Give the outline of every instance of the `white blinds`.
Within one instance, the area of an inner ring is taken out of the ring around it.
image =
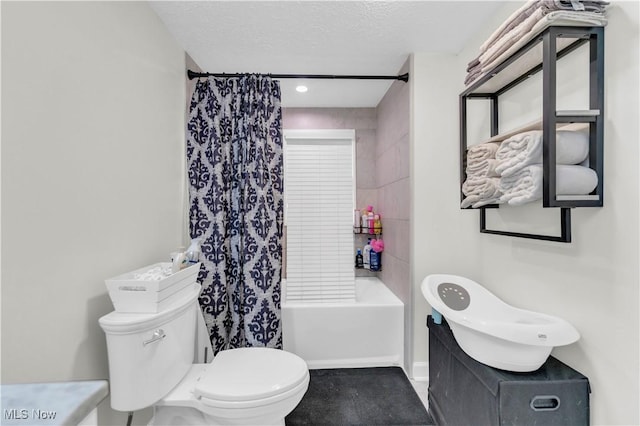
[[[287,137],[285,153],[285,197],[286,207],[285,220],[287,228],[287,268],[286,301],[323,302],[355,301],[353,237],[352,228],[354,201],[353,139],[299,139]]]

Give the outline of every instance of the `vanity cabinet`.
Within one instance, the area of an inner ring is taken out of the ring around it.
[[[518,133],[535,129],[543,131],[543,207],[560,208],[561,236],[553,236],[490,230],[486,228],[486,215],[488,209],[500,207],[496,205],[480,207],[480,232],[501,235],[565,242],[571,242],[571,209],[578,207],[601,207],[603,202],[604,68],[604,27],[551,26],[544,30],[501,63],[467,87],[460,95],[460,186],[466,179],[466,156],[468,144],[468,103],[477,100],[489,101],[491,122],[490,127],[491,139],[471,142],[498,142]],[[556,130],[570,124],[588,127],[589,137],[589,167],[595,171],[598,177],[598,185],[591,194],[578,196],[556,195]],[[557,62],[586,43],[589,50],[589,104],[586,110],[557,110]],[[539,72],[542,72],[542,114],[539,120],[499,134],[500,113],[499,102],[500,97]],[[461,190],[461,202],[464,197]]]

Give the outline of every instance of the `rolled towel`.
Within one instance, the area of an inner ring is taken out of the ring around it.
[[[461,205],[462,208],[466,208],[470,206],[476,207],[497,202],[500,198],[502,194],[499,188],[500,180],[499,178],[480,177],[473,177],[466,179],[462,186],[462,193],[466,196]]]
[[[514,174],[507,177],[500,177],[498,188],[503,194],[500,199],[500,203],[507,203],[510,205],[520,205],[534,201],[542,198],[543,194],[543,168],[541,164],[534,164],[526,167]],[[556,195],[585,195],[591,193],[596,187],[598,183],[598,177],[596,172],[590,168],[576,165],[558,165],[556,168]]]
[[[543,142],[542,131],[536,130],[517,134],[503,141],[496,153],[498,164],[494,170],[503,177],[512,175],[523,168],[529,165],[542,163],[542,148]],[[556,164],[579,164],[587,158],[589,153],[589,138],[587,133],[582,131],[566,131],[558,130],[556,134]]]

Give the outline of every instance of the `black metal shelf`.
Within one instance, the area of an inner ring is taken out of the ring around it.
[[[593,27],[551,26],[542,31],[505,60],[474,82],[460,94],[460,186],[466,180],[467,126],[467,101],[481,99],[490,100],[491,134],[493,140],[498,135],[499,119],[499,97],[537,73],[542,71],[543,97],[543,108],[540,129],[543,133],[543,207],[561,208],[561,236],[552,236],[490,230],[486,228],[486,209],[500,207],[496,205],[480,207],[480,232],[485,233],[563,242],[571,242],[570,208],[581,207],[601,207],[603,203],[603,145],[604,107],[604,27]],[[598,181],[596,189],[588,196],[557,196],[556,191],[556,128],[567,123],[584,123],[589,129],[589,167],[597,173]],[[589,110],[558,111],[556,107],[556,62],[587,42],[589,47]],[[465,198],[461,190],[461,201]]]
[[[353,232],[355,236],[356,235],[363,235],[371,237],[382,236],[382,228],[374,228],[379,232],[370,233],[368,230],[370,228],[366,228],[367,230],[366,232],[362,232],[362,231],[359,232],[354,228]]]

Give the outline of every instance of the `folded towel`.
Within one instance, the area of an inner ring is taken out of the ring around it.
[[[501,196],[499,195],[492,197],[484,197],[476,195],[467,196],[461,203],[461,207],[464,208],[470,207],[477,208],[487,205],[494,204],[500,204]]]
[[[471,206],[476,207],[497,202],[500,198],[502,194],[499,188],[500,180],[499,178],[476,177],[470,177],[462,184],[462,192],[467,197],[461,202],[461,207],[464,208]]]
[[[545,15],[545,11],[540,8],[536,8],[531,15],[527,16],[523,21],[510,31],[500,37],[493,45],[480,55],[479,60],[482,67],[496,58],[506,50],[514,43],[528,33]]]
[[[589,12],[576,12],[565,10],[560,10],[546,14],[536,22],[533,18],[526,22],[522,22],[509,32],[517,31],[508,37],[501,37],[497,40],[485,51],[480,54],[479,57],[470,62],[467,75],[464,82],[465,85],[469,85],[494,68],[549,26],[605,26],[607,23],[607,19],[603,13]]]
[[[541,7],[551,11],[556,10],[583,11],[600,13],[604,12],[605,9],[610,3],[604,0],[541,0]]]
[[[467,160],[468,164],[472,162],[491,158],[495,158],[495,155],[499,147],[499,143],[485,143],[481,144],[474,145],[468,148],[467,153]]]
[[[542,198],[543,192],[542,181],[543,183],[543,166],[538,164],[528,166],[514,174],[510,176],[500,178],[498,187],[503,194],[500,199],[500,203],[507,203],[510,205],[520,205],[534,201]],[[598,183],[598,177],[596,172],[589,168],[576,165],[558,165],[556,168],[556,195],[585,195],[591,193],[596,187]]]
[[[609,2],[602,0],[586,0],[582,1],[560,0],[529,0],[520,8],[511,14],[491,35],[480,47],[480,52],[482,53],[489,49],[494,43],[507,33],[515,28],[539,8],[546,14],[559,10],[582,11],[597,13],[603,13]],[[472,67],[472,61],[468,64]]]
[[[496,170],[496,166],[499,164],[497,159],[492,158],[488,158],[470,162],[467,163],[466,172],[468,177],[472,176],[477,177],[500,177]]]
[[[495,156],[498,161],[495,171],[503,177],[509,176],[515,173],[522,168],[532,164],[542,163],[542,148],[543,142],[542,131],[538,130],[534,130],[517,134],[503,141]],[[588,134],[584,131],[566,131],[560,130],[556,132],[556,164],[578,164],[582,162],[587,158],[589,151],[589,139]]]
[[[596,13],[603,13],[609,2],[601,0],[587,0],[583,1],[559,0],[529,0],[520,8],[514,12],[500,25],[480,47],[480,54],[484,53],[495,43],[529,17],[538,9],[542,10],[543,14],[546,14],[561,10],[589,12]],[[469,63],[469,68],[473,67],[475,59]]]
[[[538,0],[528,0],[525,4],[510,15],[490,36],[480,47],[480,52],[483,53],[505,34],[514,28],[529,16],[539,7],[540,3]]]

